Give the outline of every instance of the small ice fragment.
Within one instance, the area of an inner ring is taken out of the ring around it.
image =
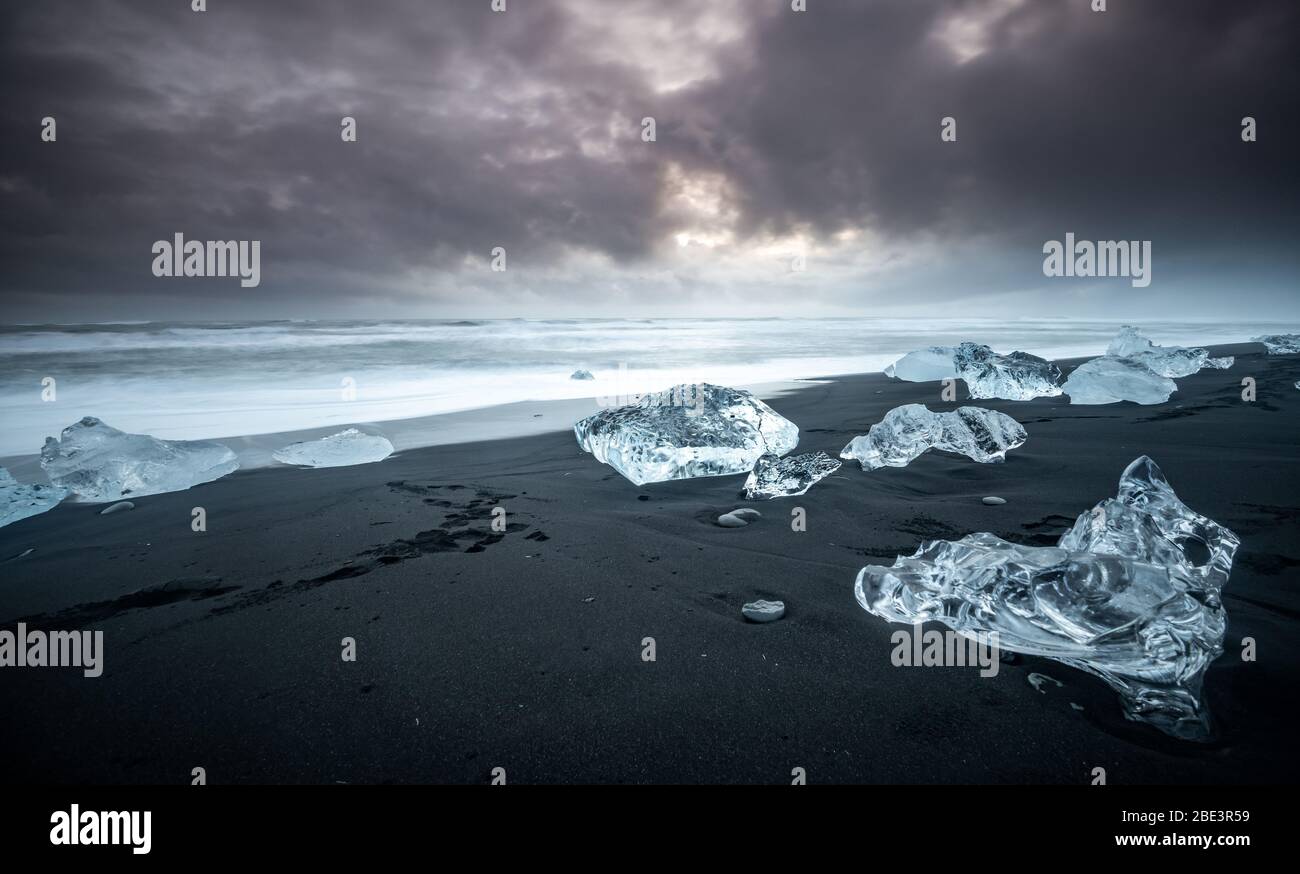
[[[1279,355],[1300,354],[1300,334],[1280,334],[1276,335],[1268,335],[1251,338],[1255,342],[1259,342],[1265,345],[1269,355]]]
[[[727,513],[719,516],[716,521],[717,525],[727,528],[736,528],[748,526],[747,520],[738,516],[733,513]]]
[[[121,501],[110,505],[101,510],[99,514],[104,515],[110,514],[135,508],[135,503],[128,501]]]
[[[737,508],[729,514],[748,522],[761,517],[761,513],[755,509],[749,508]]]
[[[1070,702],[1070,707],[1077,711],[1082,711],[1086,708],[1074,702]]]
[[[751,621],[761,623],[776,621],[783,617],[785,610],[784,601],[775,601],[760,600],[742,605],[742,615]]]
[[[1058,688],[1064,686],[1061,682],[1047,675],[1035,672],[1031,672],[1027,677],[1029,684],[1037,691],[1041,694],[1045,693],[1043,686],[1048,682],[1054,683]]]
[[[383,436],[367,434],[353,427],[344,431],[321,439],[293,443],[272,453],[274,459],[283,463],[318,468],[358,465],[382,461],[394,452],[393,444]]]
[[[575,380],[594,380],[595,378],[593,374],[589,371],[584,369],[579,369],[571,374],[570,379]]]
[[[867,435],[855,437],[840,453],[841,458],[858,460],[863,470],[874,470],[884,466],[903,467],[927,451],[933,449],[961,454],[981,463],[1002,462],[1006,452],[1023,444],[1028,437],[1022,426],[1011,417],[1000,412],[977,407],[962,407],[950,412],[934,413],[921,404],[910,404],[891,409],[882,421],[872,426]]]
[[[794,449],[798,441],[798,427],[747,391],[708,384],[684,385],[645,396],[634,404],[603,410],[574,424],[577,443],[601,462],[606,463],[636,485],[678,479],[750,472],[760,456],[768,453],[783,455]]]
[[[1000,649],[1046,657],[1098,675],[1119,693],[1127,718],[1148,723],[1177,738],[1205,739],[1209,732],[1208,717],[1200,696],[1205,669],[1222,653],[1226,616],[1221,596],[1240,542],[1233,532],[1184,505],[1151,458],[1141,456],[1124,469],[1115,499],[1107,499],[1081,515],[1053,548],[1010,543],[990,533],[973,533],[957,541],[926,541],[909,557],[899,557],[891,567],[864,566],[854,583],[858,603],[877,617],[910,625],[934,619],[967,636],[997,633]]]
[[[1145,405],[1164,403],[1176,389],[1178,385],[1171,379],[1156,373],[1136,359],[1114,357],[1107,355],[1087,361],[1072,372],[1063,387],[1072,404],[1095,405],[1129,401]]]
[[[789,456],[782,458],[772,454],[765,454],[759,458],[744,485],[745,497],[752,500],[803,495],[817,482],[839,469],[843,463],[832,458],[823,451],[813,453]]]
[[[124,433],[93,417],[86,417],[62,431],[60,439],[48,438],[41,452],[41,465],[53,483],[91,502],[115,501],[127,495],[134,497],[184,490],[225,476],[238,468],[236,456],[227,446],[211,441],[169,441],[146,435]]]
[[[996,496],[987,496],[982,498],[982,504],[993,506],[1004,505],[1008,502],[1003,498]]]
[[[0,467],[0,527],[47,511],[57,505],[67,494],[67,490],[57,486],[41,484],[26,484],[17,482],[6,468]]]

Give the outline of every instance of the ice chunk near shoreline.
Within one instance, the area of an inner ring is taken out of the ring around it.
[[[697,385],[682,385],[641,397],[636,403],[601,411],[574,424],[576,442],[598,460],[609,465],[636,485],[678,479],[749,472],[763,454],[783,455],[796,448],[799,428],[746,391],[704,383]]]
[[[970,342],[962,342],[955,351],[954,362],[959,377],[966,381],[971,399],[986,399],[1028,400],[1040,397],[1058,396],[1063,393],[1060,384],[1062,375],[1058,366],[1040,357],[1017,351],[1004,355],[994,352],[990,347]]]
[[[1129,401],[1146,405],[1164,403],[1178,387],[1174,381],[1153,371],[1138,360],[1107,355],[1086,362],[1074,370],[1064,384],[1063,389],[1070,399],[1071,404],[1095,405]]]
[[[293,443],[272,453],[273,458],[282,463],[317,468],[359,465],[381,461],[393,453],[394,445],[384,436],[366,434],[353,427],[341,432],[321,439]]]
[[[882,371],[887,376],[913,382],[935,381],[950,378],[965,379],[971,397],[977,399],[999,398],[1013,400],[1028,400],[1038,397],[1060,395],[1061,372],[1056,365],[1040,357],[1017,351],[1004,355],[994,352],[990,347],[967,341],[956,347],[934,346],[908,353]]]
[[[782,458],[772,454],[765,454],[759,458],[744,485],[744,493],[747,499],[768,499],[803,495],[817,482],[839,469],[843,464],[822,451]]]
[[[136,497],[183,490],[224,476],[239,468],[235,453],[222,444],[211,441],[169,441],[146,435],[124,433],[93,417],[86,417],[62,431],[60,439],[48,437],[41,452],[41,465],[53,483],[90,502],[115,501],[127,496]]]
[[[589,371],[584,369],[579,369],[571,374],[570,379],[575,380],[594,380],[595,378],[593,374]]]
[[[1119,692],[1127,719],[1148,723],[1180,739],[1205,739],[1209,733],[1208,715],[1199,698],[1204,671],[1221,653],[1226,617],[1220,594],[1229,577],[1239,540],[1233,532],[1183,505],[1154,461],[1144,455],[1131,463],[1121,476],[1116,499],[1106,499],[1080,516],[1054,547],[1034,547],[1009,542],[988,533],[973,533],[957,541],[926,541],[909,557],[898,557],[892,567],[866,566],[857,575],[854,594],[862,607],[887,621],[910,624],[936,620],[969,637],[997,633],[1000,649],[1051,658],[1097,675]]]
[[[1252,338],[1252,342],[1259,342],[1265,345],[1269,355],[1281,355],[1300,354],[1300,334],[1279,334],[1261,336]]]
[[[1137,328],[1125,326],[1108,347],[1105,355],[1137,361],[1159,375],[1166,377],[1179,377],[1191,375],[1206,367],[1224,369],[1231,366],[1233,358],[1211,359],[1207,350],[1202,348],[1168,347],[1158,346],[1142,335]]]
[[[958,377],[954,358],[956,351],[955,347],[936,346],[907,353],[897,361],[887,366],[883,372],[886,376],[912,382],[926,382]]]
[[[48,511],[62,501],[67,494],[67,489],[51,485],[18,483],[6,468],[0,467],[0,527]]]
[[[946,451],[964,455],[980,463],[1003,462],[1007,451],[1023,444],[1027,438],[1024,428],[1009,415],[984,408],[965,406],[950,412],[934,413],[921,404],[909,404],[892,409],[864,435],[856,437],[840,452],[840,458],[858,460],[863,470],[874,470],[885,466],[903,467],[930,449]]]

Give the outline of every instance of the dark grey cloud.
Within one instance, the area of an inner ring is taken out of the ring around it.
[[[1042,277],[1040,245],[1071,230],[1084,239],[1153,239],[1157,282],[1144,296],[1151,307],[1192,300],[1209,315],[1227,282],[1237,291],[1224,313],[1250,302],[1281,317],[1296,315],[1294,238],[1300,226],[1295,150],[1300,8],[1288,0],[1113,0],[1107,13],[1091,13],[1088,0],[811,1],[808,13],[792,13],[784,0],[509,0],[506,14],[491,13],[488,1],[213,0],[201,15],[184,3],[43,1],[8,3],[0,13],[0,72],[9,89],[0,111],[4,319],[10,320],[470,313],[548,314],[550,309],[708,308],[715,301],[847,307],[898,302],[1042,309],[1057,305],[1064,288]],[[252,290],[217,280],[174,282],[150,276],[150,244],[180,230],[193,239],[262,239],[263,285]],[[807,276],[790,278],[773,265],[794,240],[818,253]],[[1120,281],[1082,290],[1081,306],[1131,304],[1132,291]],[[507,247],[511,270],[494,276],[485,266],[493,245]],[[358,143],[339,141],[341,116],[358,118]],[[1259,142],[1240,142],[1241,116],[1258,118]],[[57,117],[58,143],[39,142],[39,120]],[[958,143],[939,141],[941,117],[957,118]],[[659,142],[641,143],[639,120],[656,117]]]

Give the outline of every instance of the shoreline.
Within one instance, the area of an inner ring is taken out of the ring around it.
[[[219,437],[199,438],[224,444],[235,452],[241,470],[291,466],[273,460],[271,453],[294,442],[319,439],[352,427],[390,439],[396,453],[431,447],[529,436],[568,430],[578,420],[601,410],[599,387],[593,384],[593,394],[580,398],[519,401],[404,418],[369,421],[346,421],[317,427]],[[817,383],[882,374],[878,371],[850,373],[839,373],[736,385],[764,400],[774,399]],[[0,457],[0,465],[21,482],[48,483],[41,469],[37,452]],[[1204,346],[1213,356],[1262,352],[1262,344],[1252,341]],[[1067,372],[1095,354],[1049,359]]]

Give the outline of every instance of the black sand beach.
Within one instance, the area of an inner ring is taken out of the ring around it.
[[[1088,783],[1099,765],[1110,783],[1294,782],[1294,694],[1300,675],[1300,448],[1300,357],[1271,357],[1248,344],[1212,350],[1238,356],[1235,367],[1178,379],[1179,391],[1163,406],[1070,406],[1064,398],[973,403],[1007,412],[1026,425],[1029,441],[997,466],[931,452],[904,468],[865,473],[851,463],[801,497],[745,504],[738,496],[743,475],[636,486],[577,448],[571,431],[406,451],[379,464],[323,470],[257,468],[184,492],[137,499],[134,510],[101,517],[100,506],[68,504],[0,530],[0,627],[99,628],[105,632],[105,673],[91,680],[73,668],[0,671],[7,782],[187,783],[198,766],[212,783],[485,783],[499,766],[513,783],[789,783],[792,769],[805,768],[809,783]],[[897,668],[890,663],[892,627],[858,607],[851,588],[858,568],[913,552],[922,540],[987,531],[1021,543],[1052,544],[1075,517],[1114,492],[1121,470],[1142,453],[1154,457],[1186,504],[1233,529],[1243,540],[1225,597],[1229,621],[1224,654],[1206,673],[1205,694],[1218,736],[1208,745],[1178,741],[1122,718],[1118,697],[1102,681],[1052,661],[1022,657],[987,679],[971,668]],[[916,401],[947,410],[938,387],[858,374],[814,384],[769,403],[801,427],[800,451],[838,450],[895,406]],[[787,617],[766,626],[743,621],[740,605],[757,597],[785,600]],[[745,529],[718,528],[715,516],[740,505],[756,506],[764,518]],[[207,510],[208,532],[191,532],[191,508]],[[509,531],[491,533],[491,510],[506,510]],[[807,509],[807,531],[791,531],[792,507]],[[339,658],[344,636],[356,639],[356,663]],[[1244,637],[1255,639],[1258,661],[1240,659]],[[1257,401],[1240,399],[1246,376],[1257,380]],[[1037,691],[1026,679],[1032,671],[1057,679]],[[656,661],[641,660],[645,637],[655,640]],[[985,494],[1007,498],[1005,506],[984,506]]]

